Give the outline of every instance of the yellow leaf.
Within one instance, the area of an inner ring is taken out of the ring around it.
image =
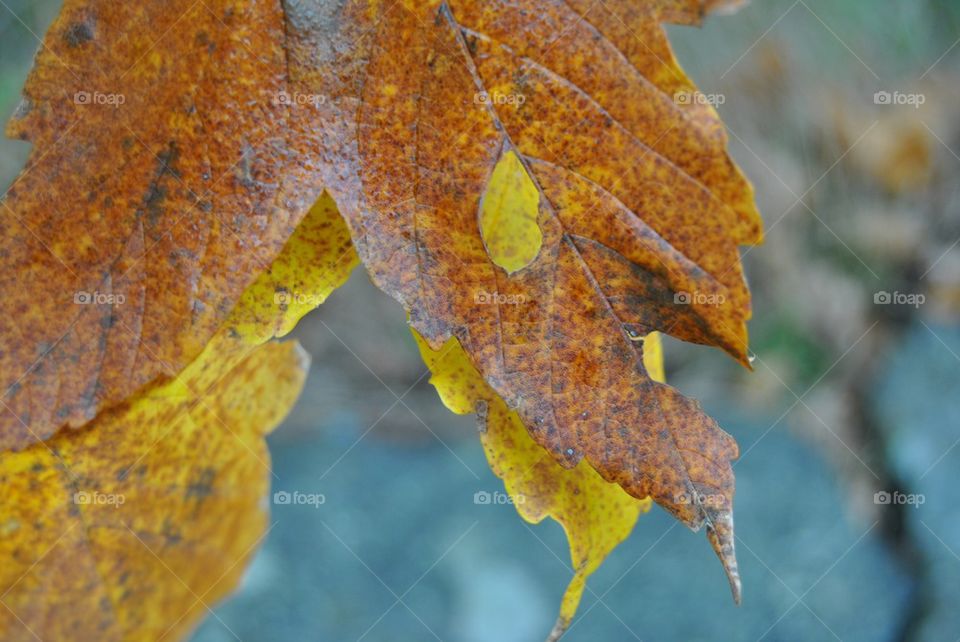
[[[574,575],[564,595],[553,636],[557,636],[569,626],[582,597],[587,577],[595,571],[610,552],[629,535],[639,515],[649,510],[652,502],[649,498],[639,500],[627,494],[618,485],[607,482],[584,460],[571,469],[564,468],[532,439],[516,412],[510,410],[503,401],[486,383],[471,363],[457,340],[453,337],[437,351],[433,351],[422,337],[414,330],[414,336],[432,375],[431,381],[446,406],[460,415],[476,411],[486,423],[480,437],[489,463],[495,473],[501,478],[520,515],[529,523],[537,523],[550,516],[562,525],[568,538]],[[644,364],[652,377],[663,381],[662,353],[659,334],[651,333],[644,340]]]
[[[358,261],[346,226],[330,196],[324,193],[298,227],[272,265],[260,274],[257,279],[244,293],[224,325],[210,341],[195,362],[196,367],[183,372],[176,380],[185,390],[182,394],[190,394],[189,390],[202,390],[217,377],[221,361],[237,361],[254,348],[273,338],[283,337],[291,331],[303,316],[323,303],[332,292],[346,281]]]
[[[517,272],[527,266],[535,259],[541,248],[543,236],[538,224],[540,196],[539,191],[514,150],[507,150],[500,158],[494,168],[480,206],[480,226],[482,237],[491,260],[509,273]]]
[[[183,393],[182,381],[158,386],[120,408],[106,412],[82,430],[62,432],[48,442],[35,444],[23,451],[0,453],[0,481],[5,493],[0,508],[0,578],[0,640],[133,640],[180,639],[195,623],[197,618],[232,588],[263,535],[268,516],[261,503],[269,487],[269,456],[263,438],[283,417],[298,395],[306,374],[306,359],[295,342],[262,346],[231,369],[197,360],[183,374],[194,380],[201,369],[218,378],[199,398]]]
[[[643,364],[649,375],[654,380],[662,383],[666,383],[661,336],[659,332],[652,332],[645,337],[643,343]]]
[[[172,380],[150,387],[116,408],[102,413],[84,428],[61,432],[22,451],[0,453],[0,484],[5,492],[0,511],[0,639],[87,640],[177,640],[187,633],[210,604],[224,596],[236,583],[246,563],[265,534],[267,514],[262,503],[269,487],[269,455],[263,437],[281,421],[300,393],[309,360],[296,343],[266,342],[289,331],[299,319],[345,280],[357,262],[346,228],[331,200],[324,195],[305,218],[274,263],[246,291],[224,325],[197,359]]]
[[[325,191],[290,238],[281,253],[268,270],[260,274],[255,282],[244,292],[226,325],[234,332],[254,341],[264,341],[272,337],[282,337],[291,331],[305,314],[322,304],[332,292],[343,284],[359,261],[351,243],[350,233],[332,198]]]

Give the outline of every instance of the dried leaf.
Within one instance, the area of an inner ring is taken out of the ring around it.
[[[588,576],[595,571],[610,552],[629,535],[640,514],[649,510],[652,503],[649,498],[637,499],[627,494],[618,486],[605,481],[585,461],[570,469],[564,468],[531,438],[516,412],[510,410],[484,381],[455,339],[451,338],[438,352],[432,350],[414,330],[414,335],[423,356],[432,373],[431,382],[448,408],[461,415],[479,410],[481,425],[481,438],[491,468],[504,481],[506,490],[518,512],[527,521],[535,524],[550,516],[563,526],[568,538],[574,575],[564,595],[556,625],[549,639],[558,639],[569,626],[581,600]],[[655,333],[646,337],[645,365],[653,378],[663,381],[663,362],[659,336]]]
[[[0,605],[1,639],[181,639],[212,604],[235,586],[248,560],[265,533],[267,515],[262,503],[269,487],[269,456],[263,437],[283,418],[300,393],[309,361],[296,343],[264,343],[289,331],[306,312],[320,303],[346,279],[357,260],[343,221],[326,195],[313,208],[272,266],[247,289],[227,323],[194,362],[168,383],[154,385],[117,408],[103,413],[81,430],[68,431],[18,452],[0,452],[0,482],[5,496],[17,499],[0,503]]]
[[[5,608],[0,608],[0,638],[7,640],[65,640],[180,639],[206,611],[205,605],[221,599],[237,582],[246,563],[264,534],[268,517],[261,503],[269,487],[269,457],[263,437],[283,417],[301,390],[307,360],[295,343],[263,345],[230,370],[198,360],[181,377],[195,384],[215,375],[216,381],[196,397],[179,380],[157,388],[98,418],[82,431],[68,432],[19,452],[0,453],[0,480],[5,494],[18,500],[0,503],[0,590]]]
[[[358,253],[378,285],[405,305],[413,326],[436,349],[454,335],[494,391],[517,413],[536,441],[568,468],[585,458],[601,475],[640,499],[649,496],[693,529],[705,524],[739,601],[732,518],[734,441],[692,401],[649,377],[642,365],[642,336],[658,330],[688,341],[719,346],[747,365],[746,325],[751,310],[736,245],[760,240],[761,232],[749,185],[726,155],[723,125],[675,64],[659,23],[662,10],[677,18],[678,3],[521,1],[509,3],[455,2],[404,2],[352,13],[350,2],[326,39],[332,42],[329,59],[312,59],[325,73],[303,77],[296,91],[323,94],[356,114],[357,150],[351,138],[337,157],[360,156],[355,175],[328,185],[352,230]],[[515,273],[484,243],[482,203],[498,170],[515,155],[539,192],[537,224],[543,240],[514,255],[537,258]],[[341,84],[335,71],[362,66],[363,85]],[[306,38],[306,15],[291,15],[291,39]],[[306,59],[308,48],[292,47],[293,61]],[[369,29],[376,37],[356,39]]]
[[[649,496],[693,529],[705,525],[739,599],[732,516],[734,442],[694,402],[648,376],[639,338],[653,331],[720,348],[747,364],[746,329],[750,306],[737,246],[762,238],[751,188],[727,155],[723,124],[675,62],[660,22],[696,23],[707,10],[737,3],[708,0],[518,0],[508,3],[456,0],[236,3],[230,0],[117,3],[100,0],[67,0],[25,89],[26,101],[8,132],[34,141],[32,164],[5,202],[1,239],[0,315],[17,323],[0,331],[5,412],[0,419],[0,446],[22,448],[66,425],[75,427],[191,362],[224,323],[244,289],[273,257],[323,188],[332,195],[348,223],[358,254],[379,286],[405,305],[413,325],[435,349],[455,336],[487,383],[518,415],[534,439],[567,468],[584,460],[603,477],[639,499]],[[505,248],[483,231],[485,194],[517,235]],[[68,307],[76,292],[125,295],[128,303]],[[536,187],[536,234],[533,230],[532,186]]]
[[[27,166],[0,205],[0,317],[7,319],[0,328],[0,449],[21,448],[53,434],[63,425],[78,427],[160,377],[179,372],[194,360],[227,318],[241,293],[273,260],[320,193],[315,174],[285,141],[282,106],[269,101],[285,87],[284,22],[278,2],[115,2],[108,0],[68,0],[48,32],[24,89],[24,99],[6,133],[34,144]]]

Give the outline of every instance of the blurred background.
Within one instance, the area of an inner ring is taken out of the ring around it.
[[[718,351],[668,342],[667,381],[702,403],[738,441],[736,520],[745,603],[734,608],[723,574],[702,533],[690,533],[656,506],[592,578],[577,617],[564,640],[588,642],[631,640],[956,640],[960,635],[960,483],[960,51],[960,4],[947,0],[836,2],[832,0],[756,0],[733,16],[711,16],[702,28],[669,28],[679,59],[706,95],[712,96],[729,130],[731,152],[755,185],[767,232],[767,244],[743,252],[756,303],[751,330],[756,372],[748,373]],[[274,490],[323,494],[322,506],[273,506],[272,527],[238,591],[197,629],[193,642],[317,640],[523,642],[542,639],[551,627],[571,571],[563,531],[553,522],[527,526],[509,505],[475,505],[475,492],[503,490],[485,463],[473,419],[453,416],[438,402],[398,306],[377,291],[359,269],[348,284],[301,324],[296,333],[315,360],[307,388],[294,412],[269,440],[275,468]],[[58,0],[0,0],[0,116],[11,115],[39,40],[61,5]],[[25,143],[0,141],[0,184],[9,186],[27,156]]]

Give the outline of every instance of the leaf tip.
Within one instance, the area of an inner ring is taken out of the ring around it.
[[[568,629],[571,621],[562,615],[558,617],[554,626],[547,638],[545,642],[556,642],[561,639]]]
[[[742,587],[735,550],[733,521],[732,510],[723,510],[712,513],[708,522],[707,535],[709,541],[725,570],[730,587],[734,603],[739,606],[742,600]]]

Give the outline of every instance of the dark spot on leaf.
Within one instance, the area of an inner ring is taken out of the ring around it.
[[[196,499],[200,502],[213,493],[213,484],[216,474],[216,470],[212,468],[204,468],[201,472],[197,479],[191,482],[187,487],[185,497],[187,499]]]
[[[71,24],[64,33],[64,39],[70,47],[78,47],[94,39],[94,34],[93,27],[88,20]]]

